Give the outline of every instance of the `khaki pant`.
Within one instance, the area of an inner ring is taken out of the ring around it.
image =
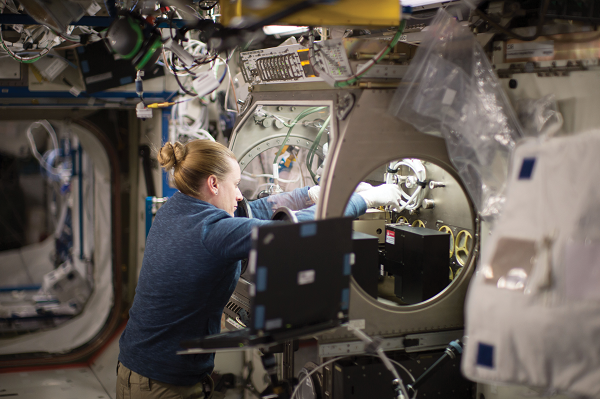
[[[192,386],[179,386],[165,383],[150,379],[132,371],[119,362],[117,368],[117,378],[116,395],[117,399],[189,399],[204,398],[203,387],[202,382]]]

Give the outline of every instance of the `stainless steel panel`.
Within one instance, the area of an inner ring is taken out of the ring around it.
[[[354,341],[350,342],[347,342],[328,344],[319,345],[319,357],[330,357],[344,355],[352,355],[365,353],[365,343],[362,341]],[[385,351],[398,350],[405,348],[403,343],[405,338],[401,337],[399,338],[392,338],[384,339],[380,347]]]
[[[320,218],[336,217],[341,216],[348,200],[357,184],[375,170],[388,162],[403,158],[416,158],[433,163],[440,168],[438,179],[450,176],[460,185],[460,180],[449,159],[443,139],[418,132],[412,126],[389,115],[387,109],[394,94],[394,90],[364,90],[357,100],[354,108],[346,120],[339,123],[339,136],[336,147],[330,150],[322,184],[321,199],[317,213]],[[476,240],[469,260],[462,272],[446,289],[436,296],[422,303],[401,307],[379,302],[367,294],[352,280],[349,313],[350,319],[366,319],[365,332],[370,335],[380,335],[388,337],[428,331],[456,329],[463,329],[463,308],[467,287],[474,268],[478,245],[478,234],[474,234]],[[452,209],[446,214],[442,204],[450,205],[455,202],[454,198],[444,196],[443,188],[434,189],[433,194],[440,203],[434,210],[439,217],[455,220],[457,224],[467,223],[478,231],[476,216],[471,203],[466,208],[466,218],[453,219]],[[352,334],[344,327],[321,335],[318,340],[322,343],[352,340]],[[463,208],[459,213],[465,213]]]
[[[427,162],[428,179],[445,182],[447,187],[431,190],[427,197],[434,200],[436,205],[433,209],[421,210],[419,216],[427,219],[429,227],[436,228],[438,222],[472,229],[475,242],[469,259],[461,274],[441,293],[425,302],[408,306],[396,306],[380,302],[368,295],[352,280],[349,313],[350,319],[364,319],[366,324],[364,331],[368,334],[389,337],[418,333],[463,328],[463,308],[467,287],[474,268],[479,239],[476,215],[470,202],[465,204],[466,193],[455,170],[450,162],[443,139],[418,132],[410,125],[391,116],[386,112],[395,90],[291,90],[299,87],[287,85],[270,85],[269,91],[255,90],[252,94],[252,104],[248,106],[234,131],[230,147],[240,159],[266,140],[283,137],[285,133],[260,127],[239,133],[253,114],[256,105],[306,106],[329,105],[338,117],[333,119],[330,128],[329,153],[324,166],[324,173],[321,180],[321,197],[317,211],[317,218],[339,217],[358,183],[368,178],[372,180],[381,172],[373,173],[390,161],[406,158],[417,158]],[[354,335],[345,328],[340,328],[318,336],[320,343],[355,341]],[[339,119],[344,102],[339,100],[351,93],[356,101],[345,119]],[[292,132],[300,139],[314,140],[316,132],[305,129]]]
[[[378,237],[380,243],[385,243],[385,230],[386,220],[380,220],[357,220],[353,221],[353,230],[374,236]]]

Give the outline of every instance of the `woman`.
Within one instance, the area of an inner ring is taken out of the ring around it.
[[[235,287],[240,274],[240,260],[247,257],[251,246],[250,234],[253,227],[275,222],[268,220],[277,207],[285,205],[293,209],[302,209],[314,204],[318,190],[309,191],[306,187],[291,192],[265,198],[249,203],[254,219],[234,217],[238,202],[243,198],[238,188],[241,178],[241,171],[233,153],[221,144],[205,140],[196,140],[183,145],[177,142],[164,144],[158,155],[159,164],[172,175],[174,185],[178,190],[157,213],[147,238],[143,263],[129,320],[120,340],[117,388],[117,398],[194,398],[202,396],[202,380],[210,375],[214,366],[214,354],[176,355],[181,341],[219,333],[222,312]],[[396,186],[382,185],[352,196],[345,215],[357,217],[366,211],[367,206],[380,206],[398,202],[400,193]],[[299,220],[314,219],[314,209],[305,209],[296,213]]]

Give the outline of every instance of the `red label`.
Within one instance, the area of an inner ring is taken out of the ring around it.
[[[394,246],[395,242],[395,231],[391,230],[386,230],[386,243],[393,244]]]

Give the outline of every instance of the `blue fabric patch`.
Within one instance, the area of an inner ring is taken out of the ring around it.
[[[536,159],[534,158],[524,158],[522,164],[521,169],[519,173],[519,179],[529,179],[531,178]]]
[[[262,292],[266,290],[267,286],[267,268],[264,266],[260,266],[262,267],[258,267],[256,275],[256,288],[257,292]]]
[[[316,235],[317,231],[317,224],[315,223],[311,223],[307,224],[304,224],[300,226],[300,236],[303,237],[308,237]]]
[[[264,325],[265,312],[265,308],[264,305],[256,305],[253,317],[255,321],[255,329],[263,329]]]
[[[82,63],[81,64],[82,72],[87,74],[88,73],[90,72],[88,60],[84,60],[80,62]]]
[[[77,51],[79,54],[83,54],[85,51],[84,46],[79,46],[81,47],[77,47]]]
[[[351,266],[350,262],[351,254],[345,254],[344,257],[344,275],[347,276],[351,274]]]
[[[477,365],[483,366],[491,368],[494,368],[494,346],[486,344],[480,342],[478,346]]]
[[[133,78],[131,76],[127,76],[120,79],[120,84],[123,85],[128,84],[133,82]]]
[[[347,310],[349,307],[349,288],[346,288],[342,290],[341,301],[341,309],[343,310]]]

